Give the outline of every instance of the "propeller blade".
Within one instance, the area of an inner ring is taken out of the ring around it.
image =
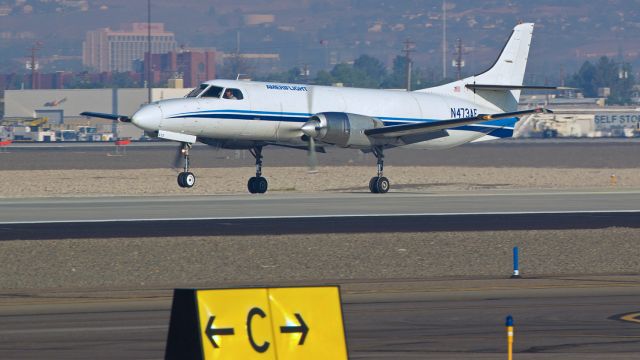
[[[308,165],[309,169],[308,172],[311,173],[316,173],[317,171],[317,164],[318,164],[316,147],[315,145],[315,141],[313,137],[309,136],[308,139],[309,148],[308,151]]]
[[[182,145],[180,145],[177,149],[172,165],[172,167],[178,169],[182,168],[182,160],[184,156],[183,155]]]

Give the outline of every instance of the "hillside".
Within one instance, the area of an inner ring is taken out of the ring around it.
[[[179,43],[187,46],[212,47],[225,51],[233,51],[236,47],[236,33],[240,32],[240,49],[246,52],[273,52],[281,54],[280,70],[308,63],[313,71],[329,66],[330,62],[349,61],[364,53],[375,56],[388,63],[400,52],[404,39],[411,38],[416,44],[415,60],[418,66],[440,75],[442,71],[442,1],[342,0],[236,0],[232,2],[206,2],[195,0],[152,0],[152,20],[166,23],[167,30],[175,32]],[[457,38],[461,38],[465,49],[466,72],[480,71],[491,63],[515,24],[520,21],[535,22],[536,28],[529,71],[530,80],[559,76],[561,67],[567,72],[575,71],[582,62],[606,55],[612,57],[623,57],[637,66],[640,56],[640,0],[613,0],[590,2],[575,0],[551,0],[525,1],[489,0],[481,2],[450,0],[447,4],[448,52],[449,62]],[[119,28],[119,24],[146,20],[146,1],[106,0],[30,0],[0,1],[0,50],[0,72],[23,71],[25,65],[15,59],[27,56],[33,43],[38,40],[43,42],[42,55],[80,56],[84,32],[101,27]],[[250,25],[250,14],[272,14],[274,22]],[[454,71],[449,63],[447,71]]]

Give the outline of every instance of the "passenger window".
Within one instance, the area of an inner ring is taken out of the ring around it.
[[[227,88],[224,93],[223,96],[224,99],[239,100],[243,99],[243,95],[241,91],[238,89]]]
[[[223,88],[215,86],[212,86],[204,92],[200,97],[203,98],[205,97],[210,98],[220,98],[220,96],[222,93]]]

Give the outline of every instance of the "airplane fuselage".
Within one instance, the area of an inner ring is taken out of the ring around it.
[[[319,86],[225,80],[216,80],[205,83],[211,87],[231,89],[239,95],[236,99],[225,99],[221,92],[220,97],[207,97],[202,95],[178,99],[164,100],[146,106],[160,108],[161,117],[154,123],[134,122],[138,126],[148,131],[162,130],[198,136],[198,138],[235,144],[260,141],[295,145],[305,144],[299,127],[315,114],[329,112],[356,114],[376,119],[386,126],[474,116],[499,111],[495,106],[486,106],[459,98],[430,93]],[[505,119],[474,125],[469,125],[447,130],[448,136],[407,144],[410,148],[446,148],[470,142],[511,136],[516,119]],[[347,147],[368,147],[355,145]]]

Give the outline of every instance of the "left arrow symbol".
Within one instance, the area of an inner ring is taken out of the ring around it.
[[[234,328],[213,328],[213,323],[215,319],[215,316],[210,316],[208,323],[205,330],[205,333],[212,344],[214,348],[219,348],[219,345],[215,342],[214,336],[234,335]]]

